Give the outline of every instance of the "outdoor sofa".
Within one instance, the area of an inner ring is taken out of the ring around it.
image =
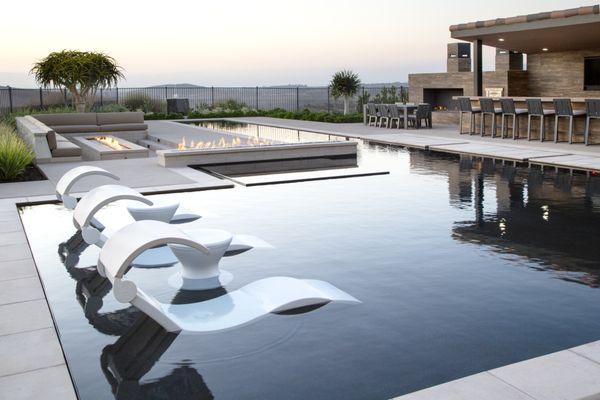
[[[36,162],[39,163],[81,160],[82,149],[68,139],[73,136],[100,134],[111,134],[135,141],[144,138],[147,133],[147,126],[144,122],[144,112],[112,112],[110,113],[74,113],[42,114],[30,115],[16,118],[18,132],[32,147],[36,155]]]

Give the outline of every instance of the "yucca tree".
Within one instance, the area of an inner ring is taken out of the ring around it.
[[[108,88],[117,84],[118,80],[124,78],[121,68],[112,57],[100,52],[89,52],[69,50],[64,50],[59,52],[53,52],[40,61],[36,62],[30,72],[35,75],[35,79],[41,86],[46,87],[52,86],[67,90],[72,94],[77,110],[81,112],[85,111],[87,98],[93,96],[99,88]]]
[[[348,114],[350,99],[358,92],[361,82],[357,74],[349,70],[342,70],[335,73],[332,78],[330,85],[331,89],[331,95],[336,99],[342,96],[344,103],[344,115]]]

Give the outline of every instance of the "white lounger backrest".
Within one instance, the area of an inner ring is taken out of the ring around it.
[[[137,191],[128,187],[120,185],[104,185],[93,189],[83,196],[75,208],[73,218],[75,224],[77,228],[81,229],[89,225],[96,212],[106,205],[119,200],[133,200],[138,201],[152,206],[152,201],[145,197]]]
[[[204,246],[194,240],[174,225],[158,221],[144,220],[129,224],[113,234],[105,243],[100,253],[98,263],[98,270],[100,274],[107,277],[112,281],[116,279],[121,279],[128,269],[135,258],[148,249],[162,245],[171,244],[178,244],[190,246],[208,255],[210,251]]]
[[[79,166],[68,171],[61,177],[56,186],[56,195],[58,199],[62,201],[65,206],[69,209],[74,209],[77,203],[76,199],[69,194],[73,186],[81,179],[88,176],[105,176],[118,181],[120,178],[114,174],[102,168],[91,166]]]
[[[113,284],[113,294],[118,301],[125,303],[130,303],[145,313],[164,327],[169,331],[178,331],[182,329],[166,315],[161,305],[157,300],[143,292],[134,282],[122,279],[124,275],[130,267],[133,260],[145,251],[154,247],[171,243],[190,246],[208,255],[210,251],[201,244],[193,240],[174,225],[158,221],[142,220],[128,225],[118,231],[107,240],[100,253],[97,268],[100,275],[107,277]]]

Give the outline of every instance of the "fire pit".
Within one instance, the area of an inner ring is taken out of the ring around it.
[[[140,158],[148,157],[149,151],[148,149],[120,138],[110,135],[98,135],[96,136],[84,136],[71,138],[75,143],[81,147],[83,158],[87,160],[104,160],[117,159]]]

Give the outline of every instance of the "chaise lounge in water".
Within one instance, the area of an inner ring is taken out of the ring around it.
[[[58,182],[55,189],[57,199],[60,200],[67,209],[74,210],[78,204],[76,197],[70,193],[75,184],[87,177],[94,176],[98,177],[102,176],[110,178],[116,181],[121,180],[118,176],[102,168],[93,166],[80,166],[71,169],[64,174]],[[134,218],[145,219],[153,219],[154,214],[160,214],[164,208],[174,209],[173,214],[168,222],[173,223],[184,223],[193,221],[199,219],[199,215],[182,210],[178,202],[171,202],[157,205],[150,203],[144,207],[134,207],[130,212]],[[96,220],[93,224],[102,229],[102,225]]]
[[[133,261],[134,266],[143,268],[166,267],[181,262],[181,271],[176,273],[169,281],[172,286],[188,290],[202,290],[215,288],[228,284],[233,278],[232,274],[219,268],[219,262],[222,257],[236,255],[255,248],[271,248],[269,244],[256,237],[248,235],[235,235],[223,230],[204,228],[198,225],[198,216],[188,213],[188,223],[181,214],[178,219],[176,213],[180,204],[176,202],[157,204],[134,189],[120,185],[103,185],[92,189],[77,202],[69,193],[70,189],[77,180],[89,175],[102,175],[119,179],[103,169],[95,167],[78,167],[65,174],[57,186],[57,197],[64,200],[68,206],[74,205],[73,222],[86,243],[102,247],[117,227],[105,226],[95,218],[97,212],[104,207],[119,200],[133,200],[138,205],[130,205],[126,208],[134,220],[153,220],[171,223],[181,223],[180,227],[211,250],[211,256],[204,255],[196,251],[190,252],[188,247],[172,246],[158,246],[147,250]]]
[[[113,283],[113,294],[119,302],[131,304],[146,314],[170,332],[188,331],[193,332],[211,332],[229,329],[246,324],[272,313],[289,311],[305,307],[322,305],[333,301],[349,303],[359,303],[357,299],[328,283],[320,280],[300,279],[285,277],[275,277],[258,280],[236,290],[213,299],[197,303],[183,304],[163,304],[137,286],[134,281],[125,279],[125,274],[131,267],[132,261],[147,249],[166,244],[171,245],[187,246],[206,255],[210,255],[210,250],[190,237],[176,226],[156,221],[139,221],[126,226],[111,236],[102,248],[100,253],[97,267],[100,274],[107,277]]]

